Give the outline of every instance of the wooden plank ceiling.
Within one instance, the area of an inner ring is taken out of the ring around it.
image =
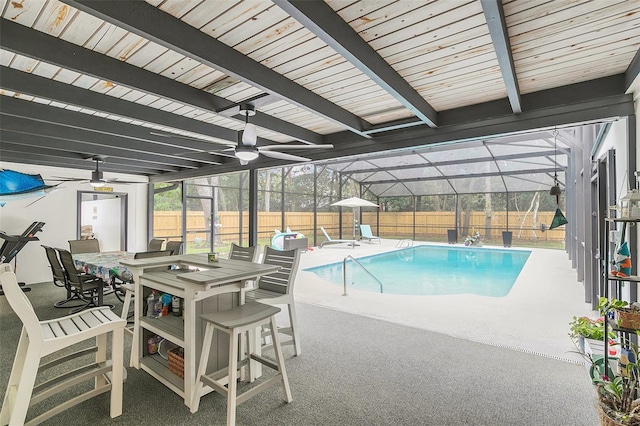
[[[246,122],[239,106],[252,104],[258,112],[248,120],[257,125],[258,146],[332,144],[332,149],[292,149],[283,151],[315,160],[512,133],[632,114],[634,105],[628,90],[639,72],[640,6],[639,0],[415,0],[313,1],[281,0],[149,0],[145,2],[76,0],[0,0],[0,91],[0,161],[92,169],[94,164],[86,158],[103,158],[102,170],[146,175],[154,182],[291,163],[264,155],[242,166],[227,148],[233,148]]]

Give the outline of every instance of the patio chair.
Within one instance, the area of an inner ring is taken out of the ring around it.
[[[124,379],[123,356],[123,329],[126,322],[105,307],[96,308],[52,320],[40,321],[29,300],[20,289],[9,264],[0,264],[0,280],[10,306],[22,322],[22,329],[0,413],[0,425],[24,425],[30,407],[56,394],[70,396],[62,401],[47,401],[47,411],[30,420],[27,424],[37,424],[88,399],[106,392],[110,392],[110,417],[116,417],[122,415],[123,383]],[[67,363],[92,353],[96,354],[80,367],[75,363]],[[111,360],[107,359],[107,337],[111,332]],[[76,346],[79,342],[94,341],[94,347]],[[92,384],[86,388],[77,386],[87,382]],[[74,346],[75,353],[66,349]],[[46,377],[38,374],[47,371]],[[92,411],[90,416],[95,417],[97,413]]]
[[[165,249],[172,252],[172,255],[179,255],[183,254],[183,245],[182,241],[168,241],[166,244]]]
[[[69,245],[71,254],[92,253],[97,253],[101,252],[99,242],[97,239],[86,239],[84,240],[70,240]]]
[[[277,265],[281,267],[279,271],[259,278],[255,289],[246,291],[245,298],[246,302],[255,301],[270,305],[287,305],[289,316],[289,327],[279,327],[278,331],[289,336],[293,339],[282,342],[283,345],[289,344],[293,344],[296,357],[301,354],[300,342],[298,330],[293,289],[300,259],[300,250],[295,249],[286,251],[280,251],[266,246],[262,263],[264,264]]]
[[[147,251],[152,252],[156,251],[160,251],[162,250],[162,246],[164,242],[164,239],[151,239],[149,242],[148,246]]]
[[[374,236],[372,233],[371,226],[369,225],[361,224],[360,227],[360,231],[362,239],[367,239],[369,243],[373,240],[377,240],[379,244],[381,244],[381,240],[379,236]]]
[[[54,307],[59,308],[76,308],[82,305],[66,306],[68,302],[77,301],[84,302],[82,295],[80,295],[78,290],[69,285],[63,266],[60,263],[56,249],[48,246],[42,245],[44,249],[51,268],[53,281],[54,285],[65,288],[67,293],[67,299],[54,303]]]
[[[229,255],[229,259],[245,261],[250,262],[255,262],[259,255],[260,250],[259,246],[253,246],[245,247],[238,245],[234,243],[231,243]]]
[[[325,245],[334,244],[348,243],[353,248],[355,248],[356,240],[352,239],[333,239],[331,238],[323,227],[319,228],[321,229],[325,237],[325,241],[324,241],[320,244],[319,248],[323,248]]]
[[[63,266],[67,280],[70,286],[75,290],[85,303],[84,305],[77,307],[71,310],[70,315],[90,307],[98,307],[103,305],[103,299],[105,288],[105,282],[100,278],[90,274],[86,274],[77,270],[73,261],[72,255],[69,251],[62,249],[57,249],[59,258]],[[112,309],[113,305],[108,306]]]
[[[245,247],[241,246],[234,243],[231,243],[229,255],[229,259],[234,260],[249,262],[255,262],[258,260],[260,252],[260,245]],[[244,282],[244,286],[240,293],[240,302],[242,305],[245,301],[245,292],[255,287],[255,280],[249,280]]]

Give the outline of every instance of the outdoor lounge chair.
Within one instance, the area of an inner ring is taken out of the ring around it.
[[[371,226],[369,225],[361,224],[360,227],[360,231],[362,239],[367,239],[370,243],[372,240],[376,240],[381,244],[381,238],[372,234]]]
[[[331,238],[323,227],[321,227],[321,229],[325,237],[325,241],[322,242],[319,247],[320,248],[324,247],[326,245],[333,244],[348,243],[353,248],[355,247],[356,241],[357,240],[351,239],[333,239]]]

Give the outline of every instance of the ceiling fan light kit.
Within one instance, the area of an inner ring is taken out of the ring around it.
[[[257,158],[259,154],[258,149],[254,146],[247,145],[243,145],[239,144],[235,149],[235,155],[239,160],[244,161],[251,161]]]

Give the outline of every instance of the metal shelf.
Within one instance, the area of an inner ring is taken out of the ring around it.
[[[623,223],[626,228],[628,223],[639,223],[640,219],[634,218],[605,218],[605,245],[601,250],[604,254],[604,262],[603,266],[608,272],[609,264],[609,259],[612,240],[611,242],[610,238],[611,224],[618,223]],[[604,297],[610,298],[609,289],[610,283],[614,282],[619,284],[624,282],[635,283],[640,282],[640,276],[634,275],[626,277],[620,277],[606,273],[601,274],[605,277],[604,288]],[[637,335],[637,330],[619,327],[616,321],[610,318],[606,318],[606,328],[611,327],[613,331],[619,334],[624,334],[628,336]],[[608,353],[608,334],[605,328],[604,349],[604,358],[606,364],[611,360]],[[618,294],[620,291],[620,287],[617,287]]]

